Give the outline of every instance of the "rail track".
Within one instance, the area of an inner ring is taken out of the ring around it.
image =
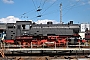
[[[84,59],[90,60],[90,58],[85,56],[56,56],[52,57],[48,56],[8,56],[5,58],[1,58],[0,56],[0,60],[69,60],[67,59],[71,60],[75,60]]]

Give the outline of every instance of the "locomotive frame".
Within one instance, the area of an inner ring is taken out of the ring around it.
[[[57,47],[62,47],[60,46],[65,47],[67,46],[67,41],[69,45],[77,45],[79,42],[84,43],[81,41],[84,41],[80,39],[80,35],[78,34],[80,29],[80,25],[78,24],[73,24],[73,21],[71,21],[67,24],[54,24],[51,22],[47,22],[47,24],[36,24],[30,21],[18,21],[15,23],[7,23],[6,34],[6,39],[3,41],[7,44],[22,45],[21,47],[25,48],[26,47],[31,47],[33,44],[33,48],[36,47],[34,48],[43,47],[52,47],[56,46]]]

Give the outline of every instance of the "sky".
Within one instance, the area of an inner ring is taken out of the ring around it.
[[[67,23],[70,21],[74,21],[74,23],[90,23],[90,0],[0,0],[0,22],[3,23],[15,23],[15,22],[20,20],[21,22],[21,20],[25,21],[23,20],[28,21],[26,20],[30,21],[29,20],[37,23],[38,24],[42,23],[45,24],[46,24],[47,21],[52,21],[54,23],[60,23],[60,5],[62,2],[62,12],[61,14],[62,18],[62,22]],[[41,9],[40,11],[36,11],[40,9]]]

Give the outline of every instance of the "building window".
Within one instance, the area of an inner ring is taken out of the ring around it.
[[[30,26],[28,25],[23,24],[22,27],[22,29],[26,29],[25,30],[29,29]]]
[[[27,25],[26,24],[25,29],[29,29],[29,25]]]

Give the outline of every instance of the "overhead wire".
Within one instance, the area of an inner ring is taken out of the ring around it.
[[[44,11],[42,14],[46,12],[51,6],[55,4],[56,1],[53,3],[46,9]]]
[[[33,9],[29,11],[24,13],[21,15],[20,14],[20,18],[27,18],[28,20],[29,16],[25,16],[30,13],[31,14],[36,11],[33,11],[36,9]]]
[[[37,17],[41,17],[47,15],[52,14],[52,12],[51,13],[45,14],[38,15]],[[56,1],[52,3],[48,8],[49,8],[53,5],[54,5]],[[54,13],[58,10],[54,11],[53,12]],[[47,10],[48,9],[46,9],[43,13]],[[45,5],[46,0],[44,2]],[[34,18],[36,18],[35,16]]]
[[[37,8],[35,4],[34,0],[32,0],[33,3],[35,8],[29,11],[25,12],[24,13],[19,15],[21,19],[22,18],[30,18],[28,16],[24,16],[27,14],[34,11],[37,12]],[[34,17],[30,19],[36,18],[38,17]],[[41,0],[41,1],[42,1],[43,0]],[[39,16],[39,13],[38,14]]]
[[[39,17],[39,12],[38,12],[35,4],[33,0],[32,1],[36,10],[38,14]],[[37,14],[36,17],[33,18],[37,18]],[[38,8],[39,8],[39,7],[38,6]]]
[[[49,13],[43,14],[51,7],[55,4],[56,1],[51,4],[47,9],[44,10],[44,12],[41,14],[41,16],[45,16],[46,15],[52,14],[60,10],[57,10]],[[24,15],[25,15],[33,11],[38,9],[37,8],[36,5],[35,5],[34,0],[31,1],[33,2],[35,9],[31,10],[22,14],[23,17],[26,17]],[[40,0],[40,5],[39,6],[41,7],[41,5],[42,5],[42,7],[44,7],[44,6],[47,0],[44,1],[43,4],[41,4],[42,3],[42,0]],[[69,11],[70,11],[70,9],[72,9],[80,0],[72,6],[63,16]],[[34,18],[37,18],[37,16],[34,17],[30,19],[34,19]],[[38,17],[40,14],[38,14]],[[43,9],[43,8],[42,8]],[[64,8],[65,9],[65,8]],[[36,11],[35,11],[36,12]]]
[[[34,11],[36,9],[33,9],[29,11],[22,14],[23,15],[27,14]]]
[[[56,1],[52,3],[43,13],[48,10],[51,6],[55,4]],[[41,17],[45,15],[48,15],[46,14],[42,15],[44,14],[41,14],[36,17]],[[42,7],[44,7],[45,4],[47,0],[45,0]],[[41,5],[42,0],[40,2]],[[33,2],[34,4],[34,1],[32,0]],[[39,7],[41,7],[40,5]],[[35,16],[34,18],[36,18]],[[35,7],[35,4],[34,5]]]
[[[33,3],[36,10],[37,10],[36,6],[33,0],[32,1]],[[40,14],[38,13],[37,11],[38,15]]]
[[[42,0],[40,0],[40,2],[39,6],[41,6],[41,4]]]
[[[56,11],[46,14],[42,14],[42,16],[43,16],[55,13],[56,12],[61,10],[56,10]],[[76,5],[80,0],[71,7],[70,8],[68,11]],[[44,13],[46,11],[45,9]],[[51,7],[53,4],[50,6]],[[66,9],[65,7],[64,9]],[[68,5],[67,6],[68,8]],[[67,12],[66,11],[66,13],[67,13]]]
[[[79,1],[80,3],[80,0],[79,0],[72,6],[71,7],[71,8],[67,10],[67,11],[63,16],[67,13],[68,13],[68,11],[74,7]]]
[[[42,0],[40,1],[40,5],[38,7],[37,13],[38,11],[40,14],[36,17],[41,17],[43,15],[41,15],[41,11],[43,8],[47,0],[44,0],[44,3],[41,4]],[[42,8],[41,6],[42,4]]]
[[[44,0],[44,3],[42,5],[42,10],[44,6],[47,0]]]
[[[36,10],[37,10],[37,9],[33,0],[32,1],[33,3]]]
[[[38,7],[38,5],[37,0],[36,1],[36,7]]]
[[[49,15],[57,12],[61,10],[54,10],[54,11],[47,14],[43,14],[45,15]]]
[[[43,0],[45,1],[41,4],[42,0],[40,2],[40,4],[38,8],[42,8],[40,9],[42,10],[47,0]],[[41,16],[42,16],[41,13],[41,11],[39,11]],[[41,7],[41,5],[42,5],[42,6]]]
[[[47,14],[44,14],[51,6],[55,4],[56,1],[48,7],[43,13],[42,16],[43,16],[55,13],[56,12],[60,10],[57,10]],[[78,3],[75,3],[64,15],[72,8]],[[36,7],[34,1],[32,0],[35,8],[36,10]],[[32,11],[33,10],[29,11],[25,13],[24,14],[24,15]],[[37,18],[37,16],[32,18],[30,19]],[[43,3],[44,5],[46,4],[44,3]],[[41,0],[41,1],[42,1],[43,0]],[[44,0],[44,2],[45,2],[45,1]],[[79,2],[79,1],[78,0],[78,2]],[[40,3],[41,5],[41,2]],[[41,7],[41,6],[40,5],[40,7]]]
[[[55,11],[54,9],[54,11],[47,14],[42,14],[45,15],[46,15],[54,13],[58,11],[59,11],[61,10],[57,10]],[[69,5],[65,5],[67,6],[63,9],[64,11],[67,7],[68,9],[71,8],[71,7],[68,8]]]
[[[56,9],[54,10],[53,10],[47,13],[43,14],[44,15],[52,14],[58,11],[61,11]],[[58,5],[60,4],[56,4],[56,6]]]

